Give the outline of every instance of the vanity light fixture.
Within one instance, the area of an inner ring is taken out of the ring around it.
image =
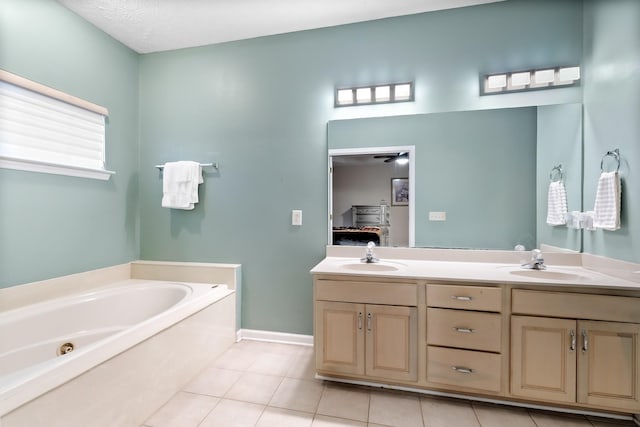
[[[480,95],[488,95],[531,90],[548,89],[559,87],[565,87],[575,85],[580,79],[580,66],[573,67],[558,67],[533,70],[502,73],[486,75],[481,78]]]
[[[376,85],[347,88],[337,88],[335,92],[335,107],[363,105],[414,101],[414,86],[412,82],[403,83]]]

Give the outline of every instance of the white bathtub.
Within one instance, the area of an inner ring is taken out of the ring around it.
[[[235,302],[229,297],[235,293],[223,285],[151,281],[129,279],[89,293],[61,298],[0,313],[0,423],[2,427],[14,425],[44,426],[65,425],[139,425],[150,412],[170,396],[206,363],[233,343],[235,335]],[[73,344],[73,351],[58,356],[60,346],[67,343]],[[110,404],[107,409],[95,404],[95,399],[106,400]],[[105,377],[105,384],[96,383],[98,377]],[[160,398],[151,396],[161,388]],[[114,402],[120,394],[123,403]],[[137,398],[135,406],[128,402]],[[154,380],[162,383],[153,386]],[[146,395],[141,397],[131,393]]]

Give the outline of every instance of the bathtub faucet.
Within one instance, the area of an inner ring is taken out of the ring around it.
[[[369,242],[368,242],[364,257],[362,259],[361,257],[361,262],[368,263],[374,263],[379,262],[379,259],[374,257],[373,248],[375,247],[375,243],[371,241]]]

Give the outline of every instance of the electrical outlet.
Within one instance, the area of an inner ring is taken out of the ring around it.
[[[446,212],[429,212],[429,221],[446,221]]]
[[[302,224],[302,211],[300,210],[292,210],[291,220],[291,224],[295,226],[301,226]]]

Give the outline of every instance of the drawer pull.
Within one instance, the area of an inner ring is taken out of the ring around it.
[[[370,332],[371,332],[372,328],[371,322],[372,320],[372,315],[373,314],[369,313],[367,315],[367,331]]]
[[[572,328],[570,331],[571,344],[570,347],[570,351],[572,351],[573,352],[576,348],[576,335],[574,330]]]
[[[466,374],[470,374],[473,373],[473,369],[464,367],[452,366],[452,369],[457,372]]]
[[[465,333],[474,333],[475,331],[475,329],[462,327],[455,327],[453,328],[456,332]]]
[[[362,330],[362,322],[363,316],[362,312],[359,312],[358,315],[358,330]]]
[[[461,301],[471,301],[474,299],[470,296],[463,296],[453,295],[452,294],[451,299]]]
[[[582,330],[582,334],[583,342],[582,352],[585,353],[588,351],[588,334],[586,330]]]

